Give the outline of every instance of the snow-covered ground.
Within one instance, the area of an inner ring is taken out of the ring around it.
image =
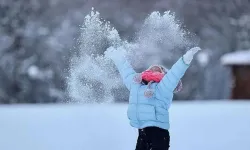
[[[137,136],[137,130],[129,126],[126,116],[127,104],[111,104],[89,105],[72,105],[68,104],[66,105],[4,105],[0,106],[0,150],[134,150]],[[172,106],[170,111],[171,121],[171,150],[250,150],[250,102],[215,101],[201,102],[175,102]]]

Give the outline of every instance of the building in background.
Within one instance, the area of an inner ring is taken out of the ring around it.
[[[231,93],[231,98],[234,99],[250,99],[250,50],[244,50],[242,51],[238,51],[226,54],[221,57],[221,61],[223,65],[230,67],[230,68],[232,72],[232,82],[234,86],[233,87]]]

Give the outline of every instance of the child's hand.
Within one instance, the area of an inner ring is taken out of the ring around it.
[[[114,54],[112,53],[114,53],[116,49],[114,47],[110,47],[104,52],[104,56],[108,58],[112,58]]]
[[[183,60],[185,64],[189,65],[193,59],[193,57],[197,52],[201,50],[201,48],[199,47],[194,47],[192,48],[186,52],[187,53],[183,55]]]
[[[104,56],[107,58],[109,58],[113,60],[113,61],[117,61],[120,60],[125,57],[125,50],[121,47],[117,48],[117,49],[113,47],[109,47],[104,53]]]
[[[197,53],[197,52],[201,50],[201,48],[199,47],[194,47],[189,50],[190,51],[191,51],[193,55]]]

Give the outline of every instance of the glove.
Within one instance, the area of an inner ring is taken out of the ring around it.
[[[120,47],[116,49],[117,48],[112,47],[109,47],[104,53],[104,55],[105,57],[110,59],[116,62],[118,61],[122,61],[125,60],[125,52],[126,52],[124,48]]]
[[[183,56],[183,60],[185,64],[189,65],[192,61],[194,56],[197,52],[201,50],[201,48],[199,47],[195,47],[193,48],[192,48],[186,52]]]

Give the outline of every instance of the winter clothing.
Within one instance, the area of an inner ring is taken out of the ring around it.
[[[159,83],[161,81],[165,74],[162,72],[163,73],[153,71],[151,70],[147,70],[145,71],[140,74],[142,81],[139,83],[142,83],[146,85],[147,85],[148,88],[145,90],[144,95],[145,96],[148,98],[152,97],[154,93],[154,92],[155,91],[150,88],[152,83],[155,82]]]
[[[192,60],[194,55],[199,51],[202,50],[198,47],[193,47],[195,48],[191,48],[188,52],[187,50],[186,54],[183,55],[183,61],[187,64],[189,65],[190,64]]]
[[[156,72],[149,70],[147,70],[141,73],[142,79],[148,82],[152,81],[156,82],[160,82],[163,77],[164,77],[164,73]]]
[[[169,132],[170,131],[166,130],[156,127],[145,127],[147,128],[137,130],[139,135],[137,140],[136,149],[137,150],[168,150],[170,146],[170,137]]]
[[[124,56],[121,55],[120,51],[125,51],[120,47],[117,51],[113,48],[109,48],[105,54],[108,57],[114,60],[115,65],[116,65],[121,76],[122,76],[123,82],[130,92],[129,100],[129,104],[128,108],[127,115],[130,121],[131,126],[141,129],[147,127],[151,126],[155,126],[164,129],[169,129],[170,125],[169,124],[169,114],[168,110],[171,104],[173,97],[173,93],[180,80],[183,76],[189,65],[184,63],[182,57],[177,61],[159,83],[154,83],[156,82],[151,83],[150,88],[152,94],[153,92],[153,97],[145,97],[144,92],[148,89],[147,85],[140,84],[136,83],[133,79],[136,73],[132,67],[127,61]]]
[[[164,66],[160,65],[152,65],[146,70],[151,70],[151,69],[156,67],[160,69],[159,70],[162,72],[160,73],[165,73],[167,70]]]
[[[121,47],[117,49],[111,47],[105,52],[105,56],[113,60],[118,69],[119,72],[125,85],[130,92],[129,99],[129,103],[127,113],[127,115],[130,121],[130,125],[134,127],[139,129],[139,134],[137,142],[136,150],[168,150],[169,146],[169,134],[168,129],[170,128],[169,121],[169,114],[168,110],[171,104],[173,97],[173,93],[180,90],[182,86],[181,79],[185,73],[189,66],[193,58],[193,55],[201,49],[197,47],[191,49],[174,64],[170,70],[165,69],[164,67],[155,68],[151,69],[155,71],[162,70],[159,72],[165,72],[164,76],[156,75],[158,77],[152,77],[153,73],[152,72],[148,72],[144,74],[137,74],[132,67],[127,61],[124,54],[125,50]]]
[[[173,92],[178,84],[181,78],[184,74],[188,67],[188,65],[184,64],[182,59],[179,59],[177,62],[162,79],[161,82],[157,83],[154,82],[150,84],[150,87],[147,87],[147,85],[137,84],[131,83],[131,81],[124,79],[124,82],[130,82],[130,96],[128,110],[128,117],[130,120],[130,124],[135,127],[140,129],[146,127],[150,126],[154,126],[159,127],[165,129],[169,129],[169,115],[168,110],[172,101],[173,97]],[[144,96],[144,92],[147,93],[154,93],[152,97],[149,96],[147,97]],[[127,74],[125,70],[123,76],[129,79],[129,75],[133,74]],[[122,66],[117,65],[118,68],[122,67]]]
[[[145,71],[140,74],[135,75],[134,77],[134,81],[138,83],[143,83],[147,85],[148,85],[149,88],[150,84],[152,83],[155,82],[160,82],[161,80],[168,71],[169,70],[164,67],[159,65],[154,65],[152,66],[151,66]],[[177,93],[181,91],[182,89],[182,81],[180,80],[177,86],[174,91],[174,93]],[[146,92],[145,90],[145,95],[149,95],[149,97],[151,97],[153,93],[153,91],[149,89],[148,88]],[[163,73],[152,71],[151,69],[153,67],[157,67],[161,69],[159,70]],[[147,92],[149,92],[152,94],[147,94]],[[146,82],[146,83],[144,82],[145,80]],[[153,81],[153,82],[149,82],[151,81]],[[150,83],[149,85],[148,83],[149,83]]]

